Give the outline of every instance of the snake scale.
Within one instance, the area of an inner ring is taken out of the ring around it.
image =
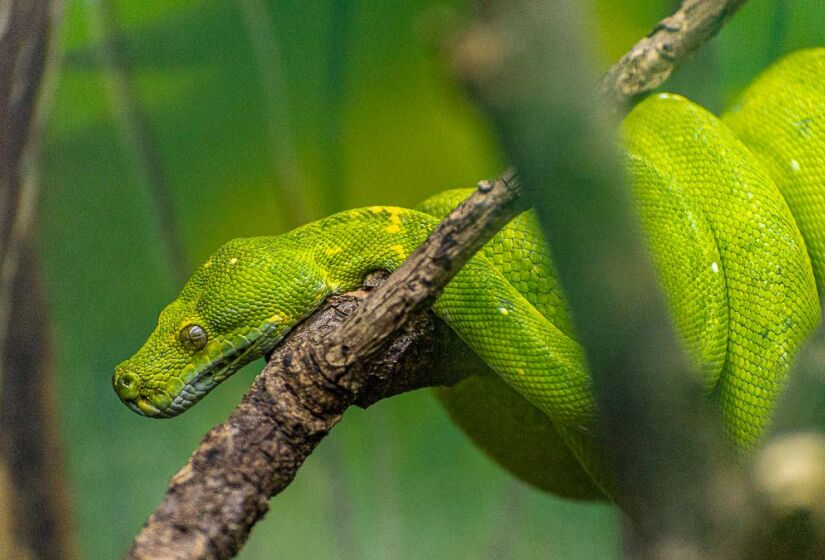
[[[721,119],[679,95],[655,94],[637,105],[622,123],[622,140],[638,213],[676,329],[709,397],[719,403],[729,438],[741,451],[753,447],[770,423],[775,401],[785,385],[793,357],[820,320],[819,294],[825,287],[825,48],[796,52],[762,73]],[[161,312],[156,328],[136,355],[117,366],[113,380],[116,393],[132,410],[150,417],[172,417],[186,410],[240,367],[270,351],[291,328],[314,311],[329,295],[358,288],[368,271],[396,269],[468,191],[447,191],[424,202],[419,208],[375,207],[344,211],[279,236],[238,239],[226,243],[195,272],[176,299]],[[434,310],[498,375],[469,379],[452,388],[439,389],[439,397],[457,423],[496,460],[517,475],[543,489],[574,498],[602,497],[605,479],[582,450],[592,443],[596,415],[589,378],[548,249],[532,212],[524,212],[501,231],[458,274],[435,303]]]

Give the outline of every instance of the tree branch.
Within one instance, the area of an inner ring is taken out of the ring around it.
[[[330,381],[327,361],[315,351],[326,347],[327,341],[338,333],[350,331],[354,314],[369,293],[362,290],[333,298],[291,333],[272,355],[267,366],[229,419],[209,432],[189,461],[172,479],[164,501],[153,514],[126,557],[148,559],[201,558],[229,558],[239,550],[252,526],[267,511],[269,498],[284,489],[292,480],[298,468],[351,404],[366,407],[384,398],[421,387],[454,383],[466,376],[485,372],[486,368],[442,323],[429,314],[419,316],[386,342],[375,360],[354,362],[337,381]],[[354,377],[362,380],[356,394],[352,393]]]
[[[421,385],[456,382],[462,373],[442,361],[453,352],[416,344],[437,326],[419,327],[421,313],[475,251],[523,208],[519,185],[511,173],[499,180],[486,182],[439,226],[427,241],[345,321],[332,321],[322,318],[340,308],[337,298],[308,320],[278,348],[244,400],[226,422],[210,431],[188,463],[173,478],[164,500],[141,531],[127,557],[132,558],[228,558],[240,549],[252,525],[266,512],[268,499],[291,481],[298,467],[351,403],[364,405]],[[487,70],[498,54],[495,35],[470,34],[455,46],[460,73],[473,84],[470,74]],[[639,85],[624,85],[625,96],[644,91],[641,84],[661,83],[677,61],[708,38],[710,34],[695,35],[702,26],[685,24],[684,41],[693,41],[693,49],[678,49],[666,71],[661,65],[642,65],[633,71]],[[416,355],[411,368],[397,368],[396,363],[410,359],[383,350],[393,333],[401,329],[412,340],[407,348]],[[633,58],[624,57],[611,72],[630,66]],[[452,336],[436,336],[436,340],[456,341]],[[605,78],[605,84],[618,79],[620,73]],[[442,373],[434,374],[427,370],[437,367]],[[413,327],[404,327],[417,315]],[[367,361],[373,353],[381,359]]]
[[[424,244],[386,281],[337,328],[324,328],[332,322],[319,323],[332,307],[314,315],[285,342],[279,346],[241,404],[225,423],[211,430],[189,462],[173,478],[165,498],[136,539],[129,558],[227,558],[237,552],[253,524],[266,512],[268,498],[285,488],[304,459],[334,425],[349,404],[368,405],[383,398],[415,388],[455,382],[463,375],[477,372],[482,368],[467,368],[468,357],[456,362],[457,369],[436,361],[436,357],[467,355],[443,344],[455,344],[456,338],[444,334],[429,342],[424,330],[417,333],[414,354],[394,356],[389,354],[371,363],[365,359],[384,346],[396,331],[425,309],[475,250],[522,209],[516,204],[518,185],[508,177],[480,183],[478,190],[447,217]],[[412,356],[421,362],[413,365]]]

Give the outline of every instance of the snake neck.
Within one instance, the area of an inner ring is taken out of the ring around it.
[[[301,247],[311,247],[311,257],[331,293],[341,293],[359,287],[368,273],[378,270],[393,271],[422,243],[437,224],[437,219],[424,213],[404,208],[379,206],[364,208],[342,212],[303,227],[289,234],[293,241]]]

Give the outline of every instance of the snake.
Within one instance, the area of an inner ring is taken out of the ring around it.
[[[758,444],[771,424],[776,403],[787,383],[794,356],[820,321],[820,296],[825,288],[825,47],[793,52],[761,73],[720,117],[678,94],[652,94],[637,104],[620,124],[621,147],[635,208],[679,341],[708,399],[718,404],[725,432],[734,448],[746,452]],[[600,431],[591,379],[541,225],[530,209],[506,224],[450,281],[431,308],[496,374],[476,376],[435,392],[453,420],[492,458],[516,476],[545,491],[577,500],[610,498],[608,476],[591,456]],[[444,215],[469,194],[466,188],[439,193],[412,209],[381,205],[339,212],[281,235],[234,239],[222,246],[196,270],[175,299],[160,312],[157,326],[140,349],[114,369],[113,386],[121,401],[146,417],[167,418],[183,413],[242,366],[271,352],[290,330],[316,310],[328,297],[361,287],[368,272],[396,270],[428,237]]]

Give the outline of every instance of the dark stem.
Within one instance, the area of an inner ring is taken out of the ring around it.
[[[39,186],[37,171],[40,133],[43,119],[43,84],[47,66],[52,66],[54,55],[51,38],[60,2],[41,0],[13,0],[2,3],[0,29],[0,120],[0,480],[0,550],[5,557],[60,559],[75,558],[65,480],[62,475],[61,445],[53,395],[54,372],[51,366],[47,310],[32,236],[35,220]]]

